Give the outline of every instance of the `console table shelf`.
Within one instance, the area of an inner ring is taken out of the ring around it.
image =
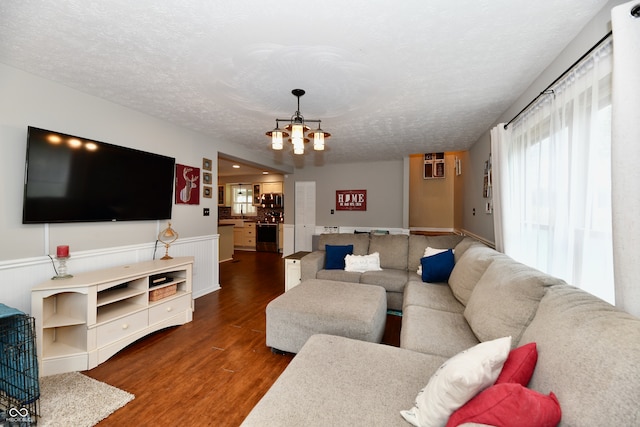
[[[192,283],[193,257],[182,257],[169,260],[155,260],[79,274],[67,279],[46,281],[32,289],[32,314],[35,320],[38,357],[41,377],[66,372],[92,369],[131,343],[155,331],[171,326],[180,325],[191,321],[193,312]],[[175,286],[167,296],[156,301],[150,301],[150,291]]]

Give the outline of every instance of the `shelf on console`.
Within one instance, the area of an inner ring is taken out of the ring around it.
[[[133,297],[144,294],[146,291],[146,289],[142,289],[127,287],[123,287],[121,288],[117,288],[105,290],[98,292],[97,301],[97,307],[99,307],[110,304]]]
[[[137,304],[125,301],[121,301],[119,302],[103,306],[98,308],[97,317],[97,324],[105,323],[130,314],[134,313],[138,311],[147,309],[147,306],[142,304]]]

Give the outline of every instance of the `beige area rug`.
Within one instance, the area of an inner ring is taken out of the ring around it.
[[[86,376],[77,372],[73,372],[40,378],[40,412],[42,416],[38,423],[39,426],[56,426],[69,427],[93,426],[134,399],[134,395],[107,384]]]

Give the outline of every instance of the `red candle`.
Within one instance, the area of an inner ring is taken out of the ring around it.
[[[63,258],[64,257],[69,257],[69,246],[67,245],[61,245],[57,246],[57,257]]]

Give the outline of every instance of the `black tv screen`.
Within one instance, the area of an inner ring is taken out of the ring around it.
[[[29,126],[28,131],[24,190],[23,223],[46,223],[145,220],[170,219],[172,210],[175,159],[169,157]]]

